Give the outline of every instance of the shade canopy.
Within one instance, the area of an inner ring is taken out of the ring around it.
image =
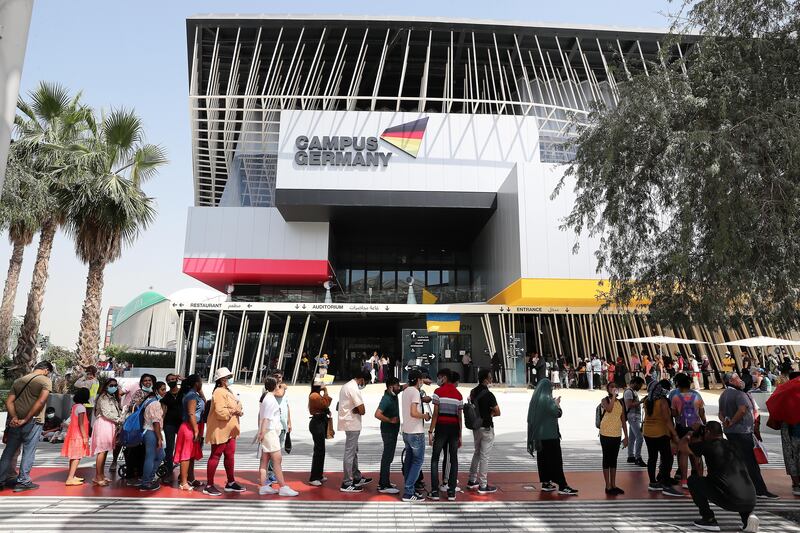
[[[689,345],[704,344],[708,344],[708,343],[691,339],[685,339],[659,335],[655,336],[625,339],[617,339],[617,342],[636,343],[663,344],[685,344]]]
[[[800,341],[789,340],[771,337],[759,336],[717,344],[720,346],[759,347],[778,346],[800,346]]]

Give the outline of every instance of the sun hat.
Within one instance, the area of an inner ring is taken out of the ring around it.
[[[232,377],[232,372],[226,367],[222,367],[217,369],[214,375],[214,381],[217,381],[221,379],[226,378]]]

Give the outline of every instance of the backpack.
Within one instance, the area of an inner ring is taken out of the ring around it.
[[[483,424],[483,420],[480,414],[477,403],[480,398],[486,393],[488,393],[488,389],[482,391],[473,399],[471,398],[467,400],[463,406],[463,415],[465,427],[472,430],[480,429]]]
[[[599,429],[601,425],[602,420],[606,413],[601,401],[596,408],[595,415],[595,426]],[[623,410],[627,417],[627,411],[625,408],[624,400],[620,399],[618,400],[622,405]]]
[[[681,403],[681,410],[678,419],[678,424],[683,427],[689,428],[693,426],[696,422],[700,422],[699,414],[694,404],[696,397],[694,393],[688,395],[688,401],[682,392],[678,396]]]
[[[142,403],[130,416],[129,414],[122,426],[121,443],[127,447],[133,447],[141,445],[143,440],[143,430],[144,412],[147,406],[156,401],[154,397]]]

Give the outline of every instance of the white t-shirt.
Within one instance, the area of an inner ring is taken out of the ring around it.
[[[267,393],[260,405],[259,414],[259,424],[262,419],[269,419],[269,430],[279,431],[282,429],[280,411],[280,407],[275,397],[272,393]]]
[[[594,373],[600,373],[602,369],[602,362],[598,359],[596,358],[591,361],[591,366]]]
[[[401,409],[402,417],[401,430],[403,433],[414,434],[424,433],[424,424],[423,419],[417,418],[411,416],[411,404],[417,404],[417,409],[420,413],[423,411],[420,392],[416,387],[410,386],[401,393]]]
[[[362,427],[361,415],[353,412],[353,408],[364,404],[357,382],[353,379],[346,383],[341,389],[339,394],[338,411],[338,420],[337,429],[340,431],[360,431]]]

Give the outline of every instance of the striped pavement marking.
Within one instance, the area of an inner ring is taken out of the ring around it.
[[[35,531],[119,532],[153,530],[181,532],[258,531],[360,531],[364,532],[395,531],[403,532],[452,531],[509,532],[514,531],[543,532],[557,531],[596,532],[612,531],[619,532],[671,532],[696,531],[691,522],[698,517],[696,508],[688,501],[613,501],[523,502],[439,503],[409,504],[401,502],[341,502],[205,500],[144,498],[74,498],[29,496],[22,498],[0,498],[0,529],[13,533]],[[800,514],[795,501],[758,503],[756,513],[761,520],[761,532],[800,533]],[[739,531],[741,524],[738,515],[715,509],[722,531]]]
[[[528,454],[525,435],[520,435],[521,441],[508,440],[508,436],[502,440],[497,440],[491,453],[490,470],[496,472],[537,472],[536,460]],[[598,440],[581,441],[561,441],[565,472],[599,470],[602,463],[602,453]],[[379,472],[383,444],[379,435],[362,435],[359,444],[359,467],[366,472]],[[293,449],[291,454],[283,456],[283,468],[288,472],[309,472],[311,467],[313,443],[293,438]],[[259,464],[256,446],[251,444],[252,436],[245,435],[237,442],[236,465],[239,470],[258,470]],[[42,443],[37,450],[36,467],[66,467],[68,460],[60,455],[61,446]],[[341,472],[344,446],[343,440],[327,443],[325,471]],[[770,463],[760,467],[767,470],[784,468],[779,436],[765,435],[765,442],[770,454]],[[468,472],[474,447],[470,438],[459,451],[459,472]],[[639,471],[644,469],[626,462],[627,450],[620,450],[618,469],[622,471]],[[393,473],[401,470],[399,458],[404,445],[400,437],[392,469]],[[207,445],[204,449],[204,458],[197,462],[198,467],[205,468],[206,460],[211,450]],[[95,461],[90,456],[82,461],[82,466],[87,466]],[[426,448],[426,463],[430,461],[431,446]],[[642,446],[642,454],[645,462],[647,458],[646,446]]]

